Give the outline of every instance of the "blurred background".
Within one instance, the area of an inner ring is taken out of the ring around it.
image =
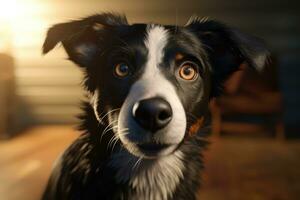
[[[155,22],[165,24],[185,24],[191,15],[208,16],[221,21],[264,39],[272,52],[273,62],[260,74],[248,68],[245,64],[241,65],[241,70],[234,74],[225,84],[225,95],[211,102],[212,117],[211,146],[205,153],[206,167],[203,178],[203,185],[199,193],[200,199],[215,200],[219,199],[238,200],[242,199],[251,200],[295,200],[300,198],[300,104],[300,21],[299,4],[297,0],[230,0],[226,1],[216,0],[176,0],[172,1],[158,0],[147,1],[137,0],[88,0],[84,1],[74,0],[0,0],[0,175],[0,200],[34,200],[39,198],[50,172],[53,161],[78,135],[74,128],[77,121],[75,115],[80,113],[79,105],[84,93],[80,87],[81,71],[67,60],[63,48],[58,48],[45,57],[41,56],[41,47],[48,27],[56,23],[78,18],[104,11],[120,12],[126,14],[129,22]]]

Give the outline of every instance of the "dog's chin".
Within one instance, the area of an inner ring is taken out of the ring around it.
[[[178,144],[169,144],[149,143],[141,143],[139,144],[128,144],[124,145],[128,151],[132,154],[137,157],[141,157],[145,159],[155,159],[173,154],[176,150],[178,148]]]

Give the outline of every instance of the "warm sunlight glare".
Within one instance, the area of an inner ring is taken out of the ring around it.
[[[19,16],[23,14],[24,10],[26,10],[26,8],[25,4],[21,4],[22,1],[18,0],[0,0],[0,6],[1,4],[0,11],[0,18],[1,20],[5,20],[9,21],[13,20]]]
[[[35,36],[41,32],[45,25],[44,14],[45,8],[45,4],[43,4],[43,1],[35,0],[0,0],[0,47],[0,49],[4,42],[9,43],[8,48],[13,48],[15,54],[17,52],[25,48],[29,48],[33,46],[39,42]]]

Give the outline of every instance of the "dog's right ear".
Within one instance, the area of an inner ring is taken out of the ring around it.
[[[57,24],[52,27],[48,30],[46,38],[43,45],[43,54],[46,54],[54,48],[57,44],[61,42],[68,55],[70,60],[71,60],[80,66],[84,67],[86,64],[97,51],[101,50],[101,41],[105,41],[105,34],[109,35],[108,31],[111,31],[114,26],[129,25],[125,16],[109,13],[103,13],[84,18],[84,19]]]

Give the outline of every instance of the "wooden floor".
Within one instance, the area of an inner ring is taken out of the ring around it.
[[[206,169],[204,174],[202,191],[200,193],[201,199],[208,200],[300,200],[300,141],[280,141],[269,138],[223,138],[213,140],[209,150],[206,155]]]
[[[254,139],[236,138],[212,138],[212,143],[205,156],[206,164],[206,169],[203,175],[203,184],[200,194],[200,199],[207,200],[296,200],[300,199],[300,141],[291,141],[287,142],[258,138]],[[45,126],[32,128],[19,136],[9,141],[0,141],[0,200],[38,200],[42,192],[50,172],[52,164],[57,156],[77,137],[78,133],[74,131],[72,127],[64,126]]]
[[[9,141],[0,142],[0,200],[38,200],[40,197],[48,177],[51,170],[52,164],[57,156],[65,149],[76,136],[76,132],[73,131],[72,127],[58,126],[52,126],[50,127],[37,127],[29,130],[17,137]]]

